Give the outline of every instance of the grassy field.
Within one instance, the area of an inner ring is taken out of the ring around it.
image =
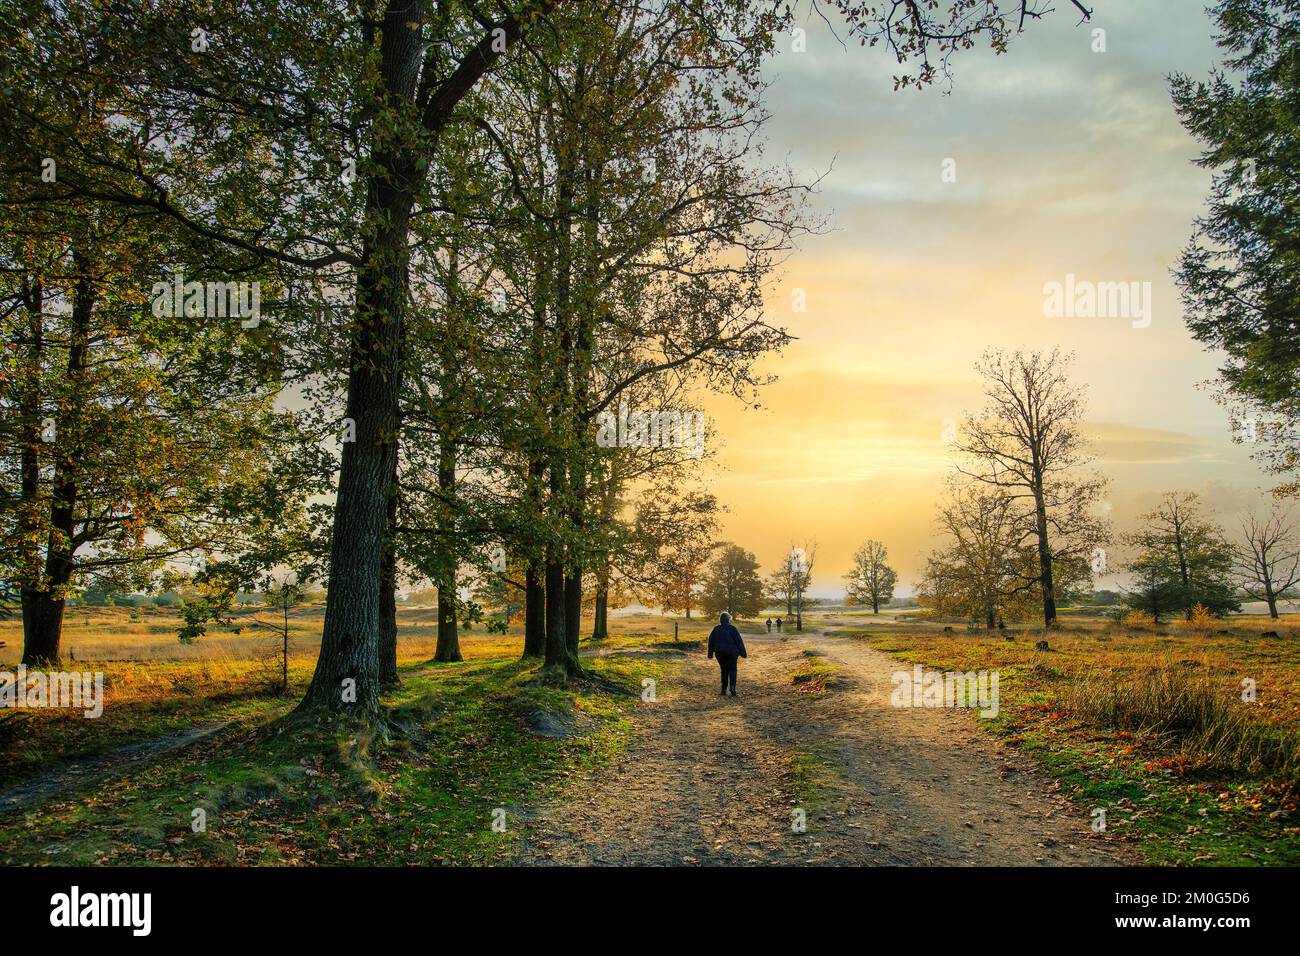
[[[463,663],[432,664],[436,618],[431,608],[399,610],[400,689],[387,698],[392,731],[384,738],[315,731],[285,719],[310,677],[319,639],[321,608],[294,610],[288,695],[270,693],[266,657],[273,639],[250,625],[256,611],[190,646],[177,643],[175,612],[156,609],[73,609],[66,644],[76,668],[105,673],[105,713],[93,721],[55,710],[35,710],[9,735],[0,732],[0,789],[80,758],[111,759],[121,747],[198,725],[227,725],[187,749],[46,803],[0,815],[0,863],[369,864],[502,863],[528,822],[524,808],[537,806],[565,782],[610,764],[628,743],[643,679],[672,682],[682,661],[673,646],[673,621],[648,614],[614,618],[611,635],[587,660],[597,680],[561,691],[536,684],[536,663],[518,661],[522,634],[462,633]],[[1097,616],[1068,615],[1059,631],[1012,630],[1004,636],[928,622],[920,616],[832,612],[809,615],[806,629],[863,641],[902,660],[944,670],[998,670],[1002,712],[980,725],[1040,762],[1083,809],[1105,808],[1108,827],[1157,864],[1300,864],[1296,747],[1300,734],[1300,619],[1237,618],[1196,629],[1182,624],[1125,628]],[[832,691],[838,671],[812,651],[790,677],[797,690],[817,698]],[[0,625],[0,669],[13,668],[21,638],[14,621]],[[698,650],[711,622],[679,622],[681,649]],[[821,769],[811,754],[800,772],[807,805],[815,805]],[[1258,700],[1240,701],[1243,679],[1253,680]]]
[[[602,681],[561,691],[534,683],[537,664],[518,660],[523,635],[488,636],[478,629],[462,636],[463,663],[432,664],[431,612],[419,609],[399,613],[400,690],[386,698],[393,730],[387,739],[314,732],[285,719],[310,677],[319,631],[319,608],[296,611],[288,696],[270,695],[259,669],[266,637],[229,634],[177,649],[159,636],[177,623],[167,612],[145,612],[134,622],[128,608],[93,611],[101,629],[70,640],[78,669],[103,670],[106,680],[104,716],[91,720],[53,711],[35,711],[19,732],[0,742],[6,787],[70,759],[104,754],[130,743],[203,722],[231,721],[228,727],[177,754],[148,764],[118,781],[26,810],[0,815],[0,864],[403,864],[503,862],[524,822],[516,808],[534,804],[566,776],[588,773],[616,756],[628,737],[643,679],[671,680],[676,657],[660,645],[672,635],[658,620],[626,619],[600,649],[632,652],[591,657],[590,668]],[[133,661],[124,658],[160,646],[172,659]],[[577,732],[561,738],[534,732],[540,714],[547,733],[568,726]],[[206,819],[204,831],[195,833],[196,810]],[[494,818],[504,820],[504,832],[493,829]]]
[[[834,620],[838,634],[859,638],[903,660],[942,670],[997,670],[1001,681],[1001,713],[983,725],[1012,746],[1034,756],[1084,808],[1105,808],[1107,828],[1133,842],[1150,862],[1159,864],[1300,865],[1300,829],[1296,806],[1300,791],[1300,619],[1234,618],[1197,629],[1180,622],[1159,626],[1127,627],[1096,618],[1069,615],[1059,631],[1012,630],[1004,636],[954,626],[950,632],[924,622],[878,624],[856,615],[841,615]],[[1256,701],[1242,702],[1243,680],[1254,681]],[[1037,641],[1046,638],[1051,650],[1036,651]]]

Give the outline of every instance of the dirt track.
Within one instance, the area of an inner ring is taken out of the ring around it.
[[[1087,812],[1053,793],[1050,781],[979,728],[971,711],[891,707],[891,674],[907,666],[854,640],[811,635],[779,640],[748,638],[750,657],[740,662],[739,697],[718,697],[717,666],[698,652],[688,660],[681,684],[644,708],[634,743],[619,764],[577,784],[550,806],[535,808],[514,856],[518,864],[605,865],[1101,865],[1131,862],[1110,838],[1090,832]],[[822,659],[841,668],[839,687],[820,697],[798,692],[789,679],[807,649],[822,652]],[[816,755],[822,778],[803,834],[792,832],[792,811],[798,807],[798,779],[790,772],[800,753]]]
[[[145,760],[180,749],[207,737],[228,725],[229,720],[199,725],[147,740],[136,742],[106,753],[73,761],[40,774],[20,784],[0,791],[0,814],[21,809],[57,797],[66,791],[87,786],[122,773],[127,769]]]

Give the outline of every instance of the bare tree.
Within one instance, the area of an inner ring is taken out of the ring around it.
[[[783,561],[766,577],[765,584],[768,593],[767,602],[776,606],[784,605],[786,609],[786,619],[793,619],[794,611],[795,582],[788,561]]]
[[[1049,627],[1056,625],[1058,589],[1053,567],[1060,563],[1085,561],[1105,535],[1105,524],[1091,513],[1107,483],[1100,474],[1080,472],[1092,459],[1080,430],[1086,405],[1083,390],[1071,384],[1066,374],[1073,357],[1054,349],[1049,353],[987,351],[975,367],[985,380],[986,404],[978,416],[966,416],[957,448],[970,460],[959,472],[992,487],[1015,503],[1014,513],[1024,515],[1023,537],[1034,544],[1038,557],[1037,580],[1041,594],[1044,624]]]
[[[1237,550],[1235,568],[1243,590],[1252,599],[1266,601],[1272,619],[1278,619],[1277,601],[1287,595],[1288,590],[1300,584],[1300,547],[1295,528],[1276,505],[1265,519],[1251,512],[1242,519],[1244,542]]]
[[[798,546],[792,546],[786,561],[789,573],[790,584],[793,594],[793,608],[795,619],[796,631],[802,631],[802,614],[805,603],[805,596],[812,579],[811,573],[815,562],[817,544],[813,542]]]

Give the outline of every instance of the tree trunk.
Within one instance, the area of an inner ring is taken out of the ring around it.
[[[32,286],[25,300],[30,323],[28,348],[20,407],[20,493],[21,509],[17,520],[19,557],[17,567],[24,627],[24,656],[30,651],[43,655],[47,651],[48,639],[43,628],[33,627],[29,638],[27,622],[30,616],[34,621],[40,613],[36,595],[42,575],[39,543],[40,529],[37,500],[40,490],[41,456],[41,407],[42,385],[41,374],[44,357],[44,285],[39,279]],[[29,599],[33,605],[28,612]],[[57,654],[57,635],[54,649]]]
[[[525,632],[523,657],[543,657],[546,651],[546,627],[545,618],[546,610],[545,593],[541,579],[542,574],[537,561],[530,561],[526,569],[525,584]]]
[[[1160,622],[1160,603],[1159,599],[1160,595],[1159,589],[1160,585],[1159,580],[1153,570],[1150,576],[1152,600],[1151,598],[1153,624],[1158,625]]]
[[[398,122],[378,123],[369,159],[374,172],[368,183],[362,254],[356,281],[357,318],[352,335],[345,416],[355,424],[355,441],[343,443],[331,541],[330,574],[320,652],[313,677],[300,707],[300,711],[346,713],[371,721],[379,719],[379,597],[384,531],[396,451],[402,344],[408,284],[408,237],[414,190],[422,178],[410,132]],[[393,0],[385,11],[380,51],[379,78],[384,96],[397,112],[414,97],[423,56],[420,23],[424,16],[423,0]]]
[[[596,591],[594,605],[592,640],[603,640],[608,636],[607,617],[609,582],[609,568],[608,555],[602,555],[596,577]]]
[[[564,604],[565,591],[563,562],[553,545],[547,557],[545,573],[545,598],[546,644],[544,662],[544,669],[566,680],[570,673],[570,664],[565,627],[566,620]]]
[[[607,617],[608,589],[603,587],[598,587],[595,598],[594,607],[594,616],[592,636],[593,641],[602,640],[608,637]]]
[[[395,583],[396,571],[396,561],[395,554],[390,548],[385,551],[381,573],[381,591],[379,605],[379,681],[384,688],[396,686],[400,683],[397,670],[397,632]]]
[[[438,576],[438,637],[434,660],[441,662],[457,662],[463,659],[459,648],[456,611],[458,565],[454,557],[455,538],[456,454],[454,439],[445,433],[439,439],[438,487],[441,500],[439,504],[439,524],[437,540],[446,553]]]
[[[573,137],[567,128],[557,147],[556,165],[555,260],[555,317],[557,353],[555,357],[549,405],[550,412],[549,497],[549,516],[556,525],[565,526],[573,516],[567,506],[569,441],[573,410],[571,379],[574,343],[572,313],[572,226],[574,175]],[[572,648],[569,639],[570,616],[567,611],[566,559],[569,548],[557,542],[548,547],[546,572],[547,634],[546,671],[561,668],[565,680],[577,671],[576,628]]]
[[[1192,594],[1190,583],[1190,575],[1183,534],[1184,520],[1181,513],[1181,506],[1174,502],[1171,506],[1171,521],[1174,532],[1174,545],[1179,571],[1179,578],[1181,586],[1180,602],[1183,606],[1184,620],[1191,621],[1193,605],[1190,601]]]
[[[1268,547],[1261,542],[1259,559],[1261,570],[1260,575],[1264,589],[1264,595],[1269,611],[1271,619],[1278,620],[1279,616],[1277,609],[1277,597],[1274,588],[1268,554]]]
[[[60,662],[61,630],[64,616],[65,598],[55,596],[51,590],[30,589],[22,594],[22,608],[24,631],[24,647],[21,663],[29,667],[43,667],[58,666]]]
[[[74,251],[73,259],[77,274],[70,320],[70,339],[66,371],[71,397],[63,417],[57,424],[55,439],[57,454],[50,511],[50,526],[44,570],[40,581],[22,592],[24,649],[21,663],[31,666],[57,665],[61,660],[60,647],[67,586],[71,583],[76,547],[74,537],[76,530],[75,514],[79,490],[76,477],[77,447],[80,440],[79,418],[85,398],[85,381],[89,355],[90,325],[95,304],[95,290],[89,264],[82,253]]]
[[[546,653],[546,600],[544,584],[544,566],[534,553],[529,555],[525,576],[525,624],[524,657],[544,657]],[[528,516],[532,521],[540,520],[543,510],[542,484],[544,473],[544,462],[540,455],[533,455],[529,461],[527,486]],[[534,316],[534,340],[531,356],[540,369],[542,349],[540,342],[544,326],[541,316]]]
[[[1048,524],[1043,496],[1040,492],[1035,494],[1036,514],[1037,547],[1040,566],[1040,584],[1042,595],[1044,622],[1046,627],[1055,627],[1057,620],[1057,612],[1054,591],[1053,565],[1048,536]]]
[[[381,569],[381,591],[379,607],[379,679],[382,687],[396,687],[400,683],[397,668],[397,622],[396,591],[397,563],[395,542],[398,508],[397,469],[397,455],[394,459],[393,487],[389,497],[386,526],[385,547]]]
[[[437,616],[438,620],[438,634],[434,660],[440,662],[457,662],[463,659],[459,648],[456,609],[455,572],[451,571],[440,576],[437,586],[438,590]]]
[[[571,656],[576,659],[579,653],[582,598],[582,572],[579,567],[567,572],[565,578],[565,617],[566,645]]]

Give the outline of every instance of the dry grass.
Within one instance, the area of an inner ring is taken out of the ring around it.
[[[1239,697],[1242,679],[1250,678],[1258,688],[1258,700],[1250,707],[1255,720],[1300,731],[1300,615],[1290,615],[1277,622],[1262,616],[1240,616],[1211,620],[1208,630],[1194,622],[1139,630],[1104,619],[1071,617],[1058,629],[1045,633],[1040,629],[1015,630],[1004,637],[994,632],[942,632],[941,626],[887,625],[872,626],[869,632],[873,645],[927,665],[1002,670],[1005,678],[1032,672],[1036,664],[1046,665],[1068,682],[1089,675],[1120,682],[1147,675],[1171,661],[1210,682],[1223,695]],[[1051,653],[1036,652],[1035,643],[1044,638],[1050,643]],[[1278,637],[1261,636],[1273,630]]]
[[[227,668],[262,657],[275,632],[256,625],[259,618],[279,627],[279,614],[246,607],[237,611],[231,626],[215,626],[193,644],[182,644],[177,637],[181,622],[175,610],[162,608],[92,607],[69,607],[66,613],[62,646],[67,663],[94,662],[206,662],[210,668]],[[431,656],[436,645],[436,609],[421,607],[399,607],[399,653],[412,660]],[[291,660],[316,660],[325,610],[320,604],[294,608],[289,613]],[[488,635],[482,624],[461,633],[465,653],[492,657],[494,646],[522,641],[520,626],[514,625],[506,635]],[[15,666],[21,656],[22,628],[20,620],[0,621],[0,666]]]
[[[175,610],[154,608],[69,608],[65,620],[64,669],[104,673],[104,712],[94,721],[66,709],[41,708],[13,713],[23,721],[22,732],[0,734],[0,785],[62,760],[92,755],[141,739],[151,738],[190,726],[289,710],[306,689],[318,654],[324,608],[310,605],[290,612],[289,690],[281,695],[268,679],[269,644],[276,643],[274,667],[278,679],[278,639],[271,631],[254,626],[257,610],[241,610],[231,628],[217,628],[191,645],[181,644],[176,636],[181,622]],[[431,660],[436,646],[436,610],[416,607],[399,609],[399,666]],[[470,662],[516,657],[522,646],[522,630],[514,625],[506,635],[490,635],[480,626],[461,635],[461,654]],[[14,671],[21,655],[21,622],[0,622],[0,670]]]
[[[1300,865],[1300,772],[1296,753],[1300,736],[1300,614],[1276,621],[1256,615],[1132,627],[1097,614],[1074,613],[1057,629],[1028,628],[1006,635],[942,631],[936,623],[853,629],[878,649],[936,669],[1000,671],[1002,706],[999,718],[984,725],[1008,744],[1032,754],[1078,801],[1080,812],[1099,805],[1113,810],[1107,825],[1123,839],[1135,841],[1149,861],[1163,864]],[[1258,695],[1253,703],[1241,700],[1244,680],[1252,681]],[[1034,649],[1045,638],[1051,650]]]
[[[1167,662],[1143,674],[1130,674],[1119,680],[1109,671],[1090,671],[1068,686],[1062,697],[1069,714],[1093,727],[1161,736],[1186,759],[1206,769],[1275,776],[1291,780],[1300,779],[1300,733],[1256,720],[1250,710],[1255,704],[1224,690],[1222,683],[1191,662]]]

